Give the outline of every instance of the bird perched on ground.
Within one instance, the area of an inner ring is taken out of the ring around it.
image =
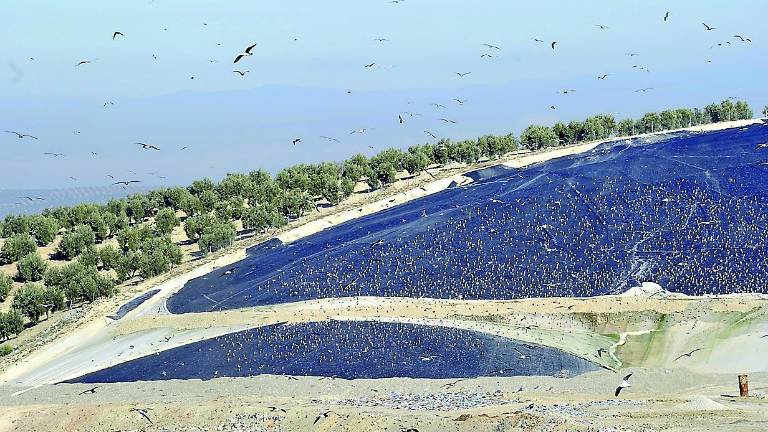
[[[139,142],[135,143],[135,144],[140,146],[144,149],[154,150],[158,151],[161,149],[151,144],[150,144]]]
[[[622,389],[631,387],[632,386],[629,382],[629,380],[632,375],[632,372],[624,377],[622,381],[616,389],[615,392],[615,396],[618,397]]]
[[[78,394],[81,395],[90,394],[94,394],[96,393],[96,389],[100,388],[100,386],[96,386],[89,389],[83,391]]]
[[[30,138],[37,140],[38,138],[34,136],[27,134],[20,133],[15,131],[9,131],[7,130],[3,132],[14,134],[20,139],[27,138],[27,137]]]
[[[707,31],[711,31],[717,28],[713,27],[711,27],[705,23],[702,22],[702,25],[704,25],[706,30]]]
[[[113,40],[115,40],[115,39],[118,35],[120,36],[124,36],[122,37],[126,36],[121,32],[119,31],[115,31],[113,34]]]
[[[689,358],[696,352],[703,350],[703,348],[698,348],[686,353],[684,353],[682,354],[673,360],[674,361],[676,361],[682,358],[683,357],[687,357]]]
[[[243,52],[237,55],[234,60],[233,63],[238,63],[243,57],[248,56],[252,56],[253,54],[252,50],[258,45],[258,43],[254,43],[246,48]]]

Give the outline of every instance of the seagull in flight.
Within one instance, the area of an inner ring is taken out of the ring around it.
[[[467,99],[463,100],[457,98],[452,99],[457,102],[459,105],[463,105],[463,104],[468,101],[466,100]]]
[[[292,140],[292,145],[294,145],[294,146],[299,143],[301,143],[301,138],[296,138]]]
[[[252,56],[253,54],[252,50],[258,45],[258,43],[254,43],[246,48],[243,53],[238,54],[234,60],[233,63],[238,63],[243,57],[248,56]]]
[[[427,130],[423,131],[428,135],[434,139],[438,139],[436,138],[438,137],[431,132]]]
[[[249,70],[242,71],[240,70],[233,70],[233,73],[236,73],[240,75],[241,77],[250,72]]]
[[[129,181],[118,181],[113,183],[113,185],[121,185],[124,187],[129,185],[133,183],[141,183],[141,181],[137,180],[131,180]]]
[[[667,11],[664,16],[663,19],[663,20],[665,23],[668,19],[670,15],[670,13],[671,12]]]
[[[533,41],[540,43],[544,43],[546,41],[536,38],[532,38]]]
[[[485,44],[481,44],[489,49],[501,50],[501,48],[495,45],[484,43]]]
[[[764,143],[763,143],[756,145],[755,150],[756,150],[764,148],[768,148],[768,142]]]
[[[556,46],[557,42],[558,41],[553,41],[551,44],[551,48],[554,50]]]
[[[337,139],[332,137],[324,136],[320,136],[321,139],[324,139],[328,141],[332,141],[335,142],[340,143],[340,140]]]
[[[634,92],[639,93],[644,93],[654,89],[655,88],[640,88],[642,89],[638,89],[634,90]]]
[[[689,352],[681,354],[681,355],[677,357],[672,361],[676,361],[682,358],[682,357],[686,357],[691,358],[692,355],[696,352],[703,350],[703,348],[698,348]]]
[[[702,25],[704,25],[706,29],[706,31],[710,31],[716,29],[715,27],[711,27],[705,23],[702,22]]]
[[[357,129],[350,132],[350,134],[364,134],[367,130],[367,128],[360,128],[362,129]]]
[[[446,108],[446,106],[436,103],[431,103],[430,105],[434,106],[436,108],[442,108],[442,109]]]
[[[438,120],[442,121],[446,123],[456,124],[456,121],[445,118],[439,118]]]
[[[37,140],[38,138],[34,136],[28,134],[20,133],[19,132],[6,130],[5,133],[9,133],[17,135],[18,139],[22,139],[26,137],[31,138]]]
[[[118,35],[124,37],[126,36],[121,32],[119,31],[115,31],[113,34],[113,40],[115,40],[115,39]]]
[[[494,56],[490,54],[486,53],[484,53],[480,55],[480,58],[493,58]]]
[[[82,66],[80,65],[88,64],[92,63],[92,60],[82,60],[76,64],[75,67]]]
[[[96,393],[96,389],[100,388],[100,386],[96,386],[89,389],[79,393],[79,395],[91,394],[95,394]]]
[[[370,63],[363,66],[366,68],[371,68],[375,66],[375,62]]]
[[[606,30],[610,29],[610,27],[603,25],[597,24],[596,27],[600,28],[602,30]]]
[[[457,75],[461,78],[470,74],[472,73],[470,72],[455,72],[453,73]]]
[[[572,93],[576,91],[575,89],[566,89],[561,91],[562,94],[567,94]]]
[[[135,144],[140,146],[144,149],[149,149],[158,151],[161,149],[151,144],[149,144],[140,142],[136,142]]]
[[[374,40],[381,43],[382,42],[386,42],[390,41],[386,38],[375,38],[372,40]]]
[[[51,156],[55,158],[61,157],[65,157],[66,155],[62,153],[58,153],[46,152],[42,154],[46,155]]]
[[[746,38],[740,35],[737,34],[732,37],[737,38],[738,38],[743,42],[747,42],[751,43],[753,41],[749,38]]]
[[[632,372],[624,377],[622,381],[615,391],[615,396],[618,397],[622,389],[631,387],[632,386],[629,382],[629,380],[632,375]]]
[[[403,124],[405,122],[403,117],[401,116],[403,115],[398,114],[398,120],[400,124]]]
[[[610,77],[610,74],[604,74],[602,75],[597,77],[597,79],[601,80],[605,80],[609,75]]]

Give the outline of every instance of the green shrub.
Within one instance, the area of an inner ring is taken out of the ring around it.
[[[32,323],[37,323],[43,314],[47,315],[51,312],[63,309],[65,302],[64,294],[56,288],[46,288],[39,284],[33,283],[28,283],[19,290],[14,297],[12,308],[22,314],[27,316]]]
[[[7,264],[15,262],[27,255],[36,251],[37,247],[34,238],[27,234],[15,234],[6,240],[0,252],[0,264]]]
[[[162,235],[169,235],[175,227],[179,225],[179,220],[172,208],[164,208],[158,212],[158,213],[155,217],[155,226],[158,233]]]
[[[3,357],[13,352],[14,348],[11,346],[7,344],[2,344],[4,345],[0,345],[0,357]]]
[[[29,254],[17,262],[18,275],[18,279],[23,282],[36,282],[42,280],[49,263],[44,260],[35,252]]]
[[[22,315],[17,311],[13,309],[6,313],[0,312],[0,340],[8,340],[11,336],[18,335],[24,328],[24,320]]]
[[[12,279],[5,274],[0,272],[0,303],[6,299],[12,288]]]
[[[73,259],[79,255],[89,246],[95,244],[96,239],[96,235],[91,227],[87,225],[79,225],[73,230],[66,233],[63,237],[57,249],[57,254],[62,258],[69,260]]]

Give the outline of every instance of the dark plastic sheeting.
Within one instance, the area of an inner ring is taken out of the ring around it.
[[[590,152],[550,161],[519,170],[499,168],[473,174],[477,181],[346,223],[286,245],[272,245],[254,252],[241,262],[188,282],[169,302],[169,310],[178,313],[228,309],[331,297],[366,295],[478,299],[506,299],[547,296],[588,296],[618,293],[643,281],[655,281],[670,290],[695,295],[706,293],[768,292],[768,195],[768,149],[756,149],[756,144],[768,142],[768,126],[757,126],[698,134],[677,134],[655,143],[621,141],[602,145]],[[224,271],[234,268],[233,274],[222,276]]]
[[[68,381],[82,383],[97,383],[181,379],[252,376],[258,374],[329,376],[349,379],[399,377],[428,378],[464,378],[482,376],[576,375],[598,369],[593,363],[552,348],[521,344],[513,340],[471,331],[411,324],[358,321],[329,321],[331,322],[290,325],[278,324],[230,334],[194,343],[130,361]],[[521,360],[521,354],[530,357]]]

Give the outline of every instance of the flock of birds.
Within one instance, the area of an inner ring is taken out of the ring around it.
[[[259,42],[254,42],[246,46],[232,57],[232,64],[237,67],[246,64],[249,58],[254,56],[259,48]],[[481,58],[492,59],[505,50],[498,43],[481,43],[485,50],[480,54]],[[406,118],[421,117],[420,113],[406,111],[396,114],[397,122],[402,125],[406,123]],[[547,45],[553,52],[559,48],[559,41],[555,40],[546,41],[537,37],[531,37],[534,43]],[[126,180],[114,181],[112,185],[124,187],[134,183],[140,183],[144,180],[133,178]],[[161,146],[140,142],[136,142],[141,149],[160,152]],[[129,36],[118,30],[111,33],[111,39],[117,43],[120,39],[130,40]],[[735,39],[742,43],[748,44],[752,43],[752,38],[736,32],[731,39]],[[81,59],[75,65],[76,69],[95,63],[99,58]],[[7,132],[15,135],[20,139],[28,138],[38,140],[37,136],[22,132],[8,130]],[[448,125],[459,123],[456,119],[440,116],[435,120]],[[243,68],[235,68],[231,72],[244,78],[251,70]],[[43,155],[58,159],[64,159],[67,155],[61,152],[47,152]],[[473,71],[455,71],[455,75],[460,78],[465,78],[471,75]],[[672,13],[667,10],[660,19],[665,23],[671,21]],[[602,73],[597,75],[597,80],[604,81],[614,74],[608,73]],[[599,31],[610,31],[611,27],[604,24],[594,24]],[[706,23],[702,23],[703,29],[709,33],[718,29]],[[422,132],[432,139],[437,139],[438,135],[434,132],[427,129]],[[359,128],[352,130],[352,134],[365,134],[369,128]],[[373,61],[362,65],[366,69],[377,68],[377,62]],[[646,65],[636,64],[631,68],[651,72]],[[378,43],[387,43],[391,39],[384,37],[377,37],[372,39]],[[301,137],[296,137],[290,140],[291,145],[295,146],[303,142]],[[633,91],[637,93],[645,93],[654,89],[653,87],[644,87]],[[326,141],[341,142],[338,138],[326,136],[318,137]],[[560,90],[561,94],[567,95],[577,91],[571,88]],[[468,100],[457,98],[453,100],[459,105],[465,104]],[[115,105],[114,101],[109,100],[104,103],[104,108]],[[730,45],[732,41],[728,40],[716,44],[718,46]],[[433,108],[444,109],[446,105],[435,103]],[[634,57],[640,54],[628,51],[627,56]],[[557,104],[552,104],[548,106],[552,111],[557,109]],[[400,4],[405,0],[396,0],[391,4]],[[100,155],[96,152],[91,152],[91,156],[96,157]],[[152,54],[153,60],[158,61],[157,54]],[[116,180],[114,175],[108,174],[109,179]],[[154,175],[160,179],[166,179],[166,176]],[[77,181],[77,177],[69,176],[70,180]],[[185,146],[178,149],[182,151],[189,148]],[[137,171],[128,171],[132,174],[138,175]],[[368,149],[373,149],[374,145],[368,145]],[[74,131],[76,135],[81,131]],[[189,78],[194,80],[194,75]],[[351,89],[346,92],[351,93]],[[213,62],[218,60],[209,60]]]

